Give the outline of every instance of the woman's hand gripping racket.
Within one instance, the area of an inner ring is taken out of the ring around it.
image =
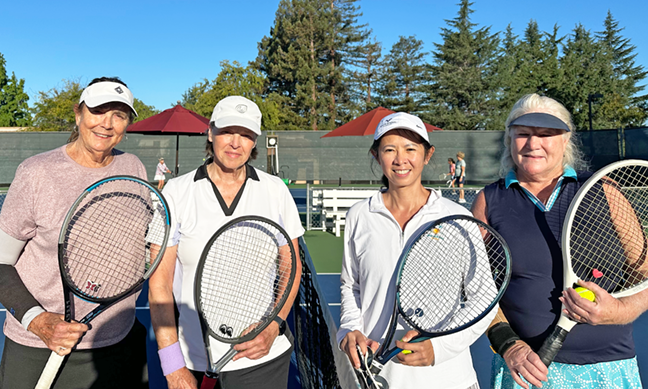
[[[85,190],[72,206],[64,221],[59,238],[59,263],[63,284],[65,304],[65,320],[69,322],[76,316],[72,294],[83,300],[99,305],[80,319],[80,323],[88,323],[112,305],[137,292],[157,267],[164,253],[169,232],[170,220],[166,201],[158,191],[147,183],[137,178],[128,176],[116,176],[100,180]],[[35,389],[50,389],[65,357],[52,352]]]
[[[279,225],[265,218],[253,216],[247,216],[232,220],[217,231],[207,243],[197,267],[194,297],[200,320],[208,359],[208,368],[200,388],[211,389],[216,384],[220,371],[237,353],[233,346],[253,339],[259,334],[275,319],[288,299],[295,277],[297,264],[295,251],[289,236]],[[210,337],[222,342],[233,344],[230,350],[215,363],[212,361]]]
[[[420,334],[409,342],[415,343],[464,330],[485,317],[497,304],[509,283],[511,272],[511,260],[508,246],[501,236],[487,224],[468,216],[454,215],[431,223],[410,242],[401,255],[396,286],[396,300],[388,332],[384,341],[375,356],[369,347],[365,356],[359,351],[360,358],[370,375],[365,378],[369,387],[386,387],[385,381],[382,386],[376,383],[376,376],[387,362],[403,350],[396,347],[390,348],[400,316],[413,329]]]
[[[577,288],[579,280],[593,282],[616,298],[633,295],[648,287],[647,235],[648,229],[648,162],[640,160],[625,160],[608,165],[592,175],[575,196],[567,212],[563,225],[562,240],[564,289]],[[549,366],[559,351],[567,335],[577,322],[562,313],[554,331],[544,342],[538,353],[545,365]]]

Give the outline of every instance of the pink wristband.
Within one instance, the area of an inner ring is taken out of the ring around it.
[[[162,371],[164,376],[166,376],[176,371],[181,368],[186,366],[184,358],[178,341],[162,349],[158,350],[158,354],[160,359]]]

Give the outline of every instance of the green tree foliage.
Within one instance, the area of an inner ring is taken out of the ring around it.
[[[210,118],[216,104],[223,98],[234,95],[243,96],[255,102],[259,107],[263,115],[262,130],[278,130],[281,116],[275,96],[263,100],[262,95],[266,86],[266,78],[251,65],[244,67],[237,62],[222,61],[221,70],[216,79],[209,81],[205,79],[191,87],[183,95],[182,105],[187,108],[205,117]]]
[[[79,80],[63,80],[63,85],[59,87],[55,87],[46,92],[40,91],[34,106],[32,110],[34,115],[33,123],[37,131],[71,131],[75,125],[74,105],[78,103],[84,88],[80,84]]]
[[[6,62],[3,55],[0,52],[0,127],[26,127],[31,125],[31,117],[28,105],[29,96],[24,91],[24,79],[18,79],[14,73],[9,77],[6,70]]]
[[[358,47],[353,56],[350,62],[349,70],[346,78],[349,84],[352,116],[356,117],[375,108],[379,105],[377,98],[377,86],[379,79],[379,72],[382,66],[381,58],[382,47],[381,43],[374,40],[368,40]]]
[[[573,121],[577,129],[588,129],[589,122],[588,95],[596,93],[600,93],[604,95],[609,95],[614,92],[614,77],[612,63],[609,54],[603,49],[602,44],[594,39],[589,31],[579,23],[574,29],[566,43],[560,60],[564,78],[563,84],[559,92],[558,97],[572,115]],[[596,127],[609,128],[610,123],[603,118],[596,117]]]
[[[489,128],[489,119],[494,117],[496,93],[495,79],[493,75],[496,52],[499,42],[497,35],[493,35],[487,27],[478,28],[470,20],[470,15],[474,12],[470,7],[474,4],[466,0],[462,0],[457,18],[446,20],[448,27],[442,29],[441,35],[443,43],[435,44],[436,49],[433,53],[435,63],[432,67],[432,85],[430,89],[429,122],[447,130],[473,130]]]
[[[144,120],[161,112],[153,106],[147,105],[137,98],[134,98],[134,102],[133,105],[138,114],[138,116],[134,119],[133,123]]]
[[[402,36],[392,47],[389,53],[385,57],[381,71],[378,90],[380,95],[378,102],[386,108],[396,111],[420,114],[426,102],[425,89],[429,82],[429,71],[425,59],[426,55],[423,51],[423,42],[413,36],[407,37]]]
[[[259,44],[259,52],[255,65],[257,69],[267,76],[268,84],[264,96],[280,104],[281,109],[282,129],[298,129],[327,130],[332,129],[348,119],[353,109],[344,70],[357,44],[363,40],[366,33],[357,23],[359,9],[355,4],[357,0],[282,0],[279,4],[269,36],[264,37]]]

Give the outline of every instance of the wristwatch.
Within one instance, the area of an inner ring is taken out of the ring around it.
[[[277,315],[274,319],[274,323],[275,321],[279,326],[279,334],[280,336],[284,334],[286,329],[286,322],[278,316]]]

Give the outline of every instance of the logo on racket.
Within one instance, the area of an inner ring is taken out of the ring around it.
[[[224,335],[226,335],[230,337],[233,335],[233,328],[226,325],[227,324],[223,324],[219,327],[219,331]]]
[[[414,309],[412,308],[408,308],[404,314],[405,317],[409,317],[413,315],[417,316],[418,317],[422,317],[424,314],[424,312],[422,308],[418,308]]]
[[[94,282],[95,281],[87,280],[86,289],[92,292],[98,292],[101,286],[101,285]]]
[[[438,235],[442,232],[441,228],[443,227],[437,227],[432,229],[431,228],[429,236],[431,239],[438,240],[443,240],[443,237]]]
[[[597,279],[602,277],[604,274],[600,271],[597,269],[593,269],[592,271],[592,275]]]

